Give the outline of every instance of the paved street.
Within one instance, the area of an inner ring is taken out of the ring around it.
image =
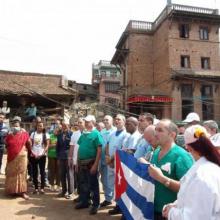
[[[66,220],[93,220],[97,219],[108,220],[117,220],[121,217],[112,217],[107,214],[107,209],[101,210],[98,214],[94,216],[90,216],[88,213],[89,209],[81,210],[75,210],[73,202],[65,199],[56,198],[56,194],[49,192],[49,190],[46,191],[46,195],[33,195],[32,196],[30,192],[30,200],[26,201],[21,198],[12,198],[4,196],[4,175],[0,175],[0,220],[27,220],[31,219],[44,220],[61,220],[59,219]],[[100,196],[103,197],[103,194]],[[5,163],[5,157],[4,160]]]

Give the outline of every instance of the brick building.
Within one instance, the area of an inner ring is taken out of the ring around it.
[[[173,4],[168,4],[154,22],[136,21],[130,21],[118,42],[116,46],[116,51],[112,59],[111,63],[120,65],[122,76],[122,83],[124,91],[123,96],[123,107],[127,110],[137,114],[144,111],[152,112],[159,118],[168,117],[174,120],[182,120],[189,112],[194,111],[198,113],[203,120],[210,119],[214,119],[220,121],[220,79],[219,34],[220,17],[217,10],[204,8]]]
[[[120,90],[121,82],[121,76],[119,67],[110,63],[109,61],[100,60],[98,64],[97,65],[93,64],[92,69],[92,85],[94,85],[97,89],[99,98],[99,102],[102,106],[104,104],[109,105],[114,107],[118,107],[120,106],[121,98]]]

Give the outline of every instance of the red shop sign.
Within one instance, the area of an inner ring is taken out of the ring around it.
[[[138,96],[134,97],[128,98],[128,103],[144,102],[173,102],[174,100],[174,99],[170,97],[158,96]]]

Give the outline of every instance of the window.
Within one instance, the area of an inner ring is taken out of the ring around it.
[[[213,89],[212,85],[203,85],[201,89],[201,93],[203,98],[212,98],[213,96]]]
[[[189,25],[187,24],[181,24],[179,28],[180,32],[180,38],[189,38]]]
[[[101,71],[101,76],[105,76],[104,77],[106,76],[106,71]]]
[[[210,58],[204,57],[202,57],[201,60],[201,68],[204,69],[210,69]]]
[[[203,116],[203,120],[211,120],[209,119],[214,117],[214,105],[213,100],[207,100],[207,101],[202,103],[202,110]]]
[[[192,100],[183,99],[182,102],[182,117],[183,119],[187,117],[186,116],[191,112],[194,112],[194,104],[192,98],[190,99]]]
[[[202,85],[201,90],[202,102],[202,106],[203,120],[210,120],[208,119],[213,118],[214,114],[214,106],[213,102],[214,104],[213,95],[213,86],[211,85]]]
[[[117,77],[117,71],[111,71],[110,74],[111,77]]]
[[[207,27],[201,27],[199,31],[201,41],[202,40],[208,40],[209,38],[209,32]]]
[[[182,118],[185,118],[186,117],[188,113],[193,112],[194,108],[194,105],[192,97],[193,97],[193,88],[192,84],[182,84],[181,87],[182,104]]]
[[[181,87],[181,94],[182,98],[192,98],[193,97],[193,93],[192,84],[182,84]]]
[[[105,103],[110,104],[116,106],[120,105],[119,104],[119,100],[118,99],[109,97],[110,98],[105,98]]]
[[[105,83],[105,92],[109,92],[114,93],[118,92],[118,91],[120,87],[120,83],[111,83],[107,82],[109,83]]]
[[[184,68],[190,68],[190,57],[188,56],[181,56],[181,67]]]

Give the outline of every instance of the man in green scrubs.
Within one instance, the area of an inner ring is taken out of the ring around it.
[[[100,203],[99,187],[98,174],[98,167],[101,156],[101,153],[103,141],[102,137],[99,131],[95,127],[95,123],[96,121],[94,115],[88,115],[85,119],[85,126],[86,130],[83,131],[78,141],[79,146],[78,153],[79,180],[80,188],[80,196],[79,194],[80,202],[74,207],[77,209],[87,208],[89,205],[90,196],[92,201],[92,206],[89,213],[93,215],[97,213]]]
[[[155,195],[154,206],[155,214],[154,220],[159,220],[164,219],[162,216],[162,209],[164,205],[175,201],[177,197],[177,192],[179,191],[180,183],[179,181],[192,165],[193,164],[193,160],[190,154],[182,148],[180,146],[176,145],[174,141],[176,137],[178,130],[177,126],[170,120],[164,119],[159,122],[156,126],[156,137],[158,140],[159,147],[155,150],[149,168],[149,173],[151,177],[155,179]]]

